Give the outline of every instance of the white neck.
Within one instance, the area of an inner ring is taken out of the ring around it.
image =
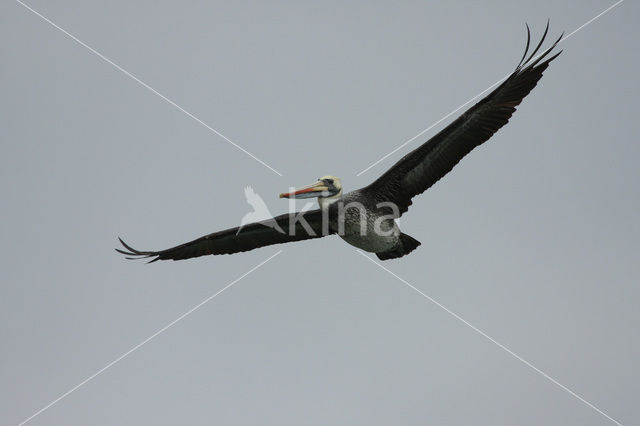
[[[338,194],[328,197],[318,197],[318,203],[321,209],[323,210],[327,209],[330,205],[339,200],[342,195],[342,191],[341,190]]]

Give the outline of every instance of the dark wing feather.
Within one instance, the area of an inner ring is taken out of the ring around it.
[[[466,155],[473,149],[486,141],[508,122],[516,108],[535,86],[550,63],[560,52],[544,60],[561,39],[562,35],[538,58],[532,62],[532,58],[539,50],[547,34],[549,23],[539,43],[533,52],[527,57],[530,41],[529,27],[527,25],[527,45],[522,59],[512,74],[493,91],[440,132],[421,146],[405,156],[373,183],[362,190],[378,202],[391,202],[397,205],[401,213],[406,212],[411,204],[411,199],[429,188],[445,175]]]
[[[323,233],[322,220],[322,212],[318,209],[313,211],[285,214],[269,220],[245,225],[238,231],[239,227],[213,233],[184,244],[161,251],[140,251],[132,248],[121,239],[120,241],[126,250],[116,249],[119,253],[126,255],[128,259],[152,258],[149,263],[159,260],[180,260],[198,257],[206,255],[213,255],[230,254],[247,251],[266,246],[323,237],[333,232],[329,230]],[[273,224],[274,219],[284,232],[274,229]],[[303,224],[301,218],[308,223],[311,232],[307,231]],[[294,232],[290,232],[290,223],[294,223]]]

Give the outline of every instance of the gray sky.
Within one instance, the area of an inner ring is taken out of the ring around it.
[[[283,253],[32,420],[36,424],[405,425],[523,424],[598,425],[613,423],[334,238],[262,249],[243,254],[150,265],[126,261],[113,251],[119,235],[141,249],[161,249],[238,223],[248,210],[242,188],[250,183],[277,215],[288,207],[276,194],[329,173],[341,177],[346,190],[364,186],[441,126],[357,178],[355,174],[514,69],[526,41],[524,22],[529,22],[536,40],[551,17],[551,35],[572,31],[614,3],[610,1],[558,2],[323,2],[95,2],[30,0],[29,5],[282,173],[278,176],[12,0],[0,3],[1,236],[0,337],[0,424],[17,424],[282,248]],[[505,129],[466,158],[446,178],[416,200],[401,224],[404,231],[423,243],[414,253],[385,266],[620,422],[638,424],[637,397],[640,392],[640,312],[639,144],[637,131],[639,4],[628,0],[565,41],[562,53]]]

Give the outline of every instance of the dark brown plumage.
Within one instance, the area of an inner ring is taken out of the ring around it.
[[[538,52],[548,33],[549,22],[536,49],[526,58],[530,44],[530,31],[527,25],[527,45],[522,59],[512,74],[488,95],[424,144],[405,156],[374,182],[362,190],[380,202],[385,201],[396,203],[402,213],[407,211],[413,197],[420,194],[429,188],[450,171],[469,152],[486,141],[508,122],[516,108],[536,85],[549,63],[559,55],[561,51],[541,62],[562,39],[562,35],[538,58],[531,62],[534,55]]]
[[[342,195],[342,189],[334,187],[334,181],[339,182],[338,178],[327,177],[302,190],[281,196],[308,195],[318,191],[324,193],[328,190],[332,195],[317,195],[330,213],[335,219],[336,201],[347,200],[358,201],[368,207],[367,217],[370,221],[387,214],[374,207],[381,202],[391,202],[397,206],[400,214],[407,211],[413,197],[424,192],[450,171],[469,152],[486,141],[508,122],[517,107],[536,85],[549,65],[561,52],[546,58],[562,39],[562,35],[537,58],[533,59],[545,40],[549,27],[548,22],[543,36],[531,54],[527,56],[530,45],[530,31],[527,25],[527,44],[521,60],[511,75],[488,95],[433,137],[416,149],[405,156],[379,178],[365,188]],[[286,214],[273,218],[285,232],[283,233],[269,225],[267,221],[247,225],[238,232],[238,227],[210,234],[184,244],[161,251],[138,251],[120,240],[126,250],[115,249],[129,258],[152,258],[150,262],[169,259],[178,260],[208,255],[228,254],[246,251],[265,246],[322,237],[335,231],[322,232],[322,210],[314,210],[302,214],[312,229],[310,234],[298,221],[295,226],[295,234],[290,236],[289,225],[296,214]],[[341,237],[351,244],[362,249],[374,252],[383,260],[400,257],[414,250],[421,243],[399,231],[392,221],[387,223],[394,231],[393,236],[383,238],[379,235],[367,234],[362,238],[354,237],[354,233]],[[353,218],[346,228],[358,229],[359,224]]]
[[[189,242],[167,249],[159,251],[140,251],[132,248],[121,239],[119,239],[126,250],[116,249],[119,253],[129,256],[128,259],[153,258],[149,263],[159,260],[180,260],[208,255],[230,254],[252,250],[256,248],[272,245],[322,237],[333,231],[322,234],[322,212],[317,209],[295,214],[284,214],[273,218],[284,232],[278,230],[272,226],[272,221],[257,222],[246,225],[238,232],[238,227],[209,234]],[[308,233],[301,221],[300,216],[310,225],[312,233]],[[295,220],[294,235],[289,235],[290,223]],[[297,221],[293,218],[298,215]]]

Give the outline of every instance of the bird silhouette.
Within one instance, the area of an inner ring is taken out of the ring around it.
[[[247,186],[244,191],[247,203],[254,209],[242,217],[240,225],[236,233],[237,236],[243,227],[248,224],[255,222],[264,222],[263,224],[276,230],[281,233],[285,233],[271,214],[263,199],[255,192],[251,186]]]

